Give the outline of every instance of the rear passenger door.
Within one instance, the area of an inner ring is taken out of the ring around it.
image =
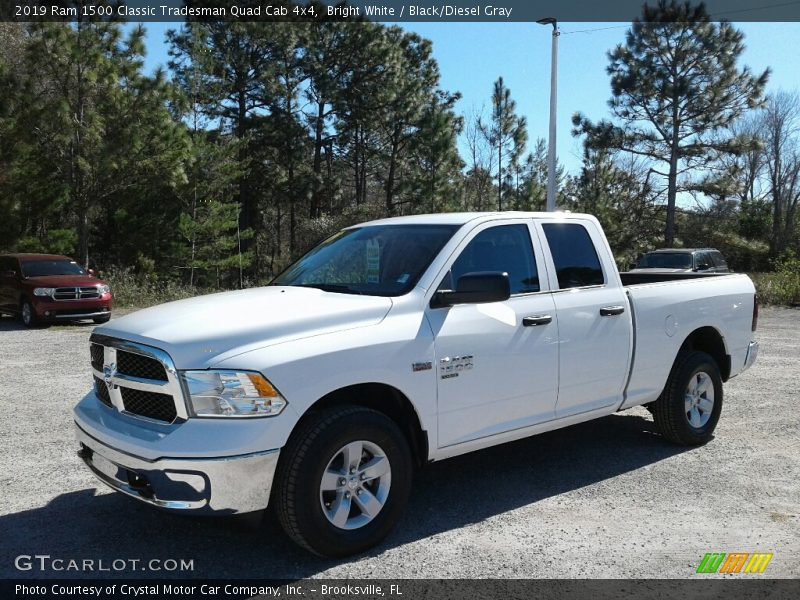
[[[559,388],[555,417],[560,418],[613,406],[621,403],[628,372],[632,339],[632,324],[627,299],[616,272],[612,257],[597,225],[591,221],[572,219],[561,221],[543,221],[537,223],[550,250],[548,271],[553,274],[550,283],[556,308],[559,340]]]

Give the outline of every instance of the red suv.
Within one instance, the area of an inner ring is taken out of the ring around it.
[[[86,271],[73,260],[65,256],[41,254],[0,254],[0,313],[19,315],[24,325],[31,327],[39,323],[91,319],[96,323],[106,323],[111,318],[112,298],[109,285],[94,277],[94,271]]]

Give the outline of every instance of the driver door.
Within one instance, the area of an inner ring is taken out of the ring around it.
[[[512,295],[507,301],[482,304],[464,304],[441,308],[426,308],[426,314],[434,332],[438,395],[438,447],[446,447],[551,420],[554,416],[558,387],[558,333],[553,297],[548,292],[541,247],[529,220],[516,219],[487,223],[477,228],[462,244],[450,263],[439,289],[453,289],[459,276],[472,272],[500,271],[508,273]]]

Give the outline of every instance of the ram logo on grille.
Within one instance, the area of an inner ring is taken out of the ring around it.
[[[109,388],[113,386],[112,380],[116,373],[116,363],[111,363],[113,364],[103,366],[103,378],[106,384]]]

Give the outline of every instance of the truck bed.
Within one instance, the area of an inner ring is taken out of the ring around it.
[[[624,407],[651,401],[660,394],[678,350],[689,334],[701,328],[712,328],[723,336],[726,354],[730,357],[730,365],[721,365],[725,374],[733,376],[743,369],[750,339],[755,289],[748,276],[738,273],[619,273],[629,300],[633,321],[635,348],[633,364]]]

